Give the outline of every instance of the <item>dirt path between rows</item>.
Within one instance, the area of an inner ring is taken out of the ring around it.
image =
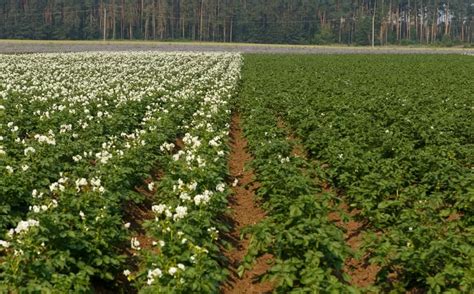
[[[350,216],[349,222],[343,222],[338,212],[331,212],[328,217],[331,221],[335,222],[337,226],[345,230],[345,240],[347,245],[355,252],[359,250],[363,242],[363,238],[365,230],[364,222],[355,220],[359,212],[358,210],[350,210],[346,202],[342,202],[338,208],[342,210],[345,214]],[[346,259],[343,271],[351,277],[351,285],[363,288],[373,285],[375,283],[377,275],[380,269],[380,267],[374,264],[369,264],[367,252],[363,254],[363,255],[357,258],[353,257]]]
[[[238,268],[247,252],[249,244],[249,240],[247,235],[242,241],[240,238],[241,232],[244,227],[258,223],[265,218],[265,213],[255,202],[255,198],[254,189],[259,185],[254,180],[254,175],[252,171],[244,169],[252,159],[247,150],[247,141],[244,137],[241,127],[239,114],[234,114],[232,118],[230,138],[231,136],[231,152],[229,161],[229,165],[231,176],[239,182],[233,187],[233,194],[230,199],[230,206],[233,213],[230,215],[231,221],[234,224],[231,233],[226,237],[232,241],[234,248],[223,253],[229,260],[230,279],[220,288],[223,294],[237,293],[241,294],[246,293],[265,293],[269,292],[273,289],[272,284],[268,282],[262,283],[257,281],[258,277],[266,272],[270,267],[267,263],[272,260],[272,255],[266,255],[258,259],[253,269],[244,273],[243,277],[239,277],[237,272]]]

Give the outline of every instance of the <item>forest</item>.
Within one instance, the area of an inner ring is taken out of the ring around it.
[[[0,38],[7,39],[88,40],[100,39],[113,40],[169,40],[309,44],[326,44],[375,45],[398,44],[402,45],[421,44],[449,45],[460,44],[472,44],[474,37],[474,0],[468,0],[0,0]]]

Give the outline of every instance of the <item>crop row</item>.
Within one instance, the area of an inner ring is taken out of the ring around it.
[[[324,192],[317,184],[314,165],[296,151],[299,147],[297,141],[288,139],[292,136],[279,121],[278,114],[273,105],[271,96],[265,97],[256,97],[252,83],[246,83],[241,90],[239,98],[240,106],[239,108],[243,115],[244,133],[249,142],[249,150],[254,157],[250,168],[254,169],[258,184],[257,194],[267,212],[267,217],[260,223],[255,225],[247,230],[252,236],[249,250],[241,270],[250,269],[257,258],[266,254],[274,255],[274,264],[262,279],[273,281],[279,294],[297,290],[306,293],[330,292],[349,293],[355,291],[348,283],[349,279],[343,272],[344,262],[352,253],[344,241],[344,232],[328,219],[330,213],[335,211],[331,204],[336,198],[334,193]],[[253,74],[252,67],[246,66],[243,72],[244,80]]]
[[[191,120],[179,127],[184,134],[182,146],[175,148],[174,143],[165,143],[159,148],[170,151],[161,161],[165,174],[157,184],[156,201],[152,207],[154,218],[146,222],[144,226],[154,247],[147,250],[138,250],[141,266],[136,273],[130,273],[130,279],[135,280],[144,293],[216,293],[227,274],[222,267],[224,261],[219,246],[223,244],[219,234],[228,230],[227,225],[218,219],[227,211],[227,198],[229,193],[227,185],[227,165],[229,126],[231,107],[230,100],[233,96],[240,76],[240,58],[236,57],[230,64],[226,64],[217,71],[221,76],[221,82],[210,85],[210,90],[198,104],[197,110],[193,114]],[[141,245],[132,240],[132,247]],[[145,287],[140,285],[146,283]]]

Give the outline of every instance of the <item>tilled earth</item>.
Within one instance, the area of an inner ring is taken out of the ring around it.
[[[216,52],[268,53],[282,54],[286,53],[309,54],[470,54],[474,54],[474,49],[460,48],[421,48],[399,47],[378,47],[374,48],[366,47],[346,47],[289,45],[232,44],[228,43],[219,44],[215,43],[172,43],[150,42],[106,42],[94,41],[90,42],[58,41],[20,41],[0,40],[0,53],[14,54],[19,53],[72,52],[97,51],[178,51],[191,52],[195,51]]]

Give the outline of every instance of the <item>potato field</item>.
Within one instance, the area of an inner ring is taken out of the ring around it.
[[[463,55],[313,55],[176,52],[85,52],[0,55],[0,293],[473,293],[474,287],[474,57]]]

